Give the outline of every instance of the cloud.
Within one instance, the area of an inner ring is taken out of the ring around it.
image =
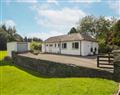
[[[51,3],[58,4],[58,1],[56,0],[47,0],[47,3]]]
[[[6,2],[7,5],[8,3],[8,5],[13,2],[20,3],[38,3],[38,1],[36,0],[5,0],[1,2]]]
[[[108,1],[109,7],[115,11],[119,16],[120,14],[120,1],[118,0],[114,0],[116,1]]]
[[[16,2],[23,3],[38,3],[38,1],[36,0],[16,0]]]
[[[70,29],[72,27],[76,25],[76,22],[78,22],[80,18],[84,17],[85,15],[86,17],[86,12],[85,14],[82,10],[78,9],[66,8],[64,8],[60,10],[46,9],[43,10],[39,9],[35,10],[37,11],[37,17],[35,17],[36,21],[38,25],[45,28],[45,29],[47,28],[51,30],[51,29],[56,31],[59,32],[64,33],[64,34],[68,32]]]
[[[69,2],[74,3],[90,3],[101,2],[101,0],[69,0]]]
[[[16,26],[15,22],[14,21],[9,19],[10,20],[6,20],[2,23],[4,24],[8,27],[11,26],[12,27]]]

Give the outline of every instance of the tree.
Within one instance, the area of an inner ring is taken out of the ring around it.
[[[68,34],[77,33],[78,33],[76,29],[73,27],[72,27],[70,31],[69,30]]]
[[[15,27],[11,28],[13,27],[9,27],[8,30],[5,25],[0,25],[0,50],[6,50],[6,46],[7,42],[14,41],[23,41],[23,39],[20,35],[16,33],[16,31]]]
[[[120,48],[120,20],[118,20],[113,27],[114,35],[114,44],[119,46]]]
[[[7,49],[6,44],[8,40],[8,35],[6,31],[2,28],[0,28],[0,50],[6,50]]]
[[[28,42],[28,40],[26,36],[24,39],[25,42]]]
[[[87,16],[83,18],[79,21],[77,29],[80,33],[85,34],[89,34],[87,35],[94,36],[95,38],[96,34],[96,18],[93,16]]]
[[[102,16],[98,17],[91,16],[87,16],[83,18],[79,21],[77,28],[77,31],[81,32],[79,33],[87,34],[97,39],[98,42],[100,47],[98,48],[102,49],[106,49],[104,48],[111,50],[113,49],[114,45],[114,44],[118,46],[120,45],[119,42],[120,44],[120,39],[119,41],[120,34],[119,34],[120,32],[118,32],[120,28],[120,24],[119,24],[120,22],[119,21],[116,23],[117,20],[114,17],[110,19],[106,19],[106,18]]]

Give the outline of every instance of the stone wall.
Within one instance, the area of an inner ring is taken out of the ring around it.
[[[118,81],[120,81],[120,50],[115,50],[117,51],[113,51],[114,55],[114,79]]]
[[[21,67],[29,69],[37,72],[41,75],[47,77],[99,77],[103,78],[112,79],[112,74],[109,72],[101,70],[88,68],[76,66],[74,65],[58,63],[44,60],[32,58],[23,56],[17,55],[17,53],[13,52],[13,56],[14,64],[21,66]]]

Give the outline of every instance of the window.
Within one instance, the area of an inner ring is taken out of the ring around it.
[[[62,46],[63,49],[67,48],[67,43],[63,43]]]
[[[60,47],[60,44],[58,44],[58,47]]]
[[[95,53],[97,50],[96,46],[94,49]]]
[[[72,48],[74,49],[78,49],[79,47],[79,42],[75,42],[73,43],[72,44]]]
[[[56,48],[56,44],[55,42],[55,46]]]
[[[90,51],[93,52],[93,49],[92,46]]]
[[[54,45],[51,44],[48,46],[52,47]]]

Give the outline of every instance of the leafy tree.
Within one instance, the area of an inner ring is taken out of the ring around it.
[[[68,34],[77,33],[78,33],[76,29],[73,27],[72,27],[70,31],[69,30]]]
[[[24,39],[25,42],[28,42],[28,40],[26,36]]]
[[[113,27],[114,35],[114,44],[119,46],[120,48],[120,20],[118,20]]]
[[[0,25],[0,50],[6,50],[6,46],[7,42],[14,41],[23,41],[23,39],[20,35],[16,33],[16,31],[15,27],[11,28],[10,26],[7,30],[7,27],[4,25]]]
[[[36,42],[41,42],[43,41],[39,38],[35,37],[34,36],[32,40]]]
[[[110,51],[114,48],[114,44],[118,46],[120,45],[120,30],[119,32],[120,26],[120,21],[117,22],[116,18],[106,19],[106,18],[102,16],[98,17],[91,16],[87,16],[83,18],[82,18],[81,22],[80,20],[77,27],[77,31],[81,32],[79,33],[87,34],[97,39],[100,47],[100,51],[103,51],[106,50],[104,51],[108,50],[106,51]],[[105,50],[103,50],[102,49],[103,49]]]
[[[80,33],[87,34],[95,37],[96,35],[96,18],[93,16],[87,16],[83,18],[79,21],[77,29]]]

